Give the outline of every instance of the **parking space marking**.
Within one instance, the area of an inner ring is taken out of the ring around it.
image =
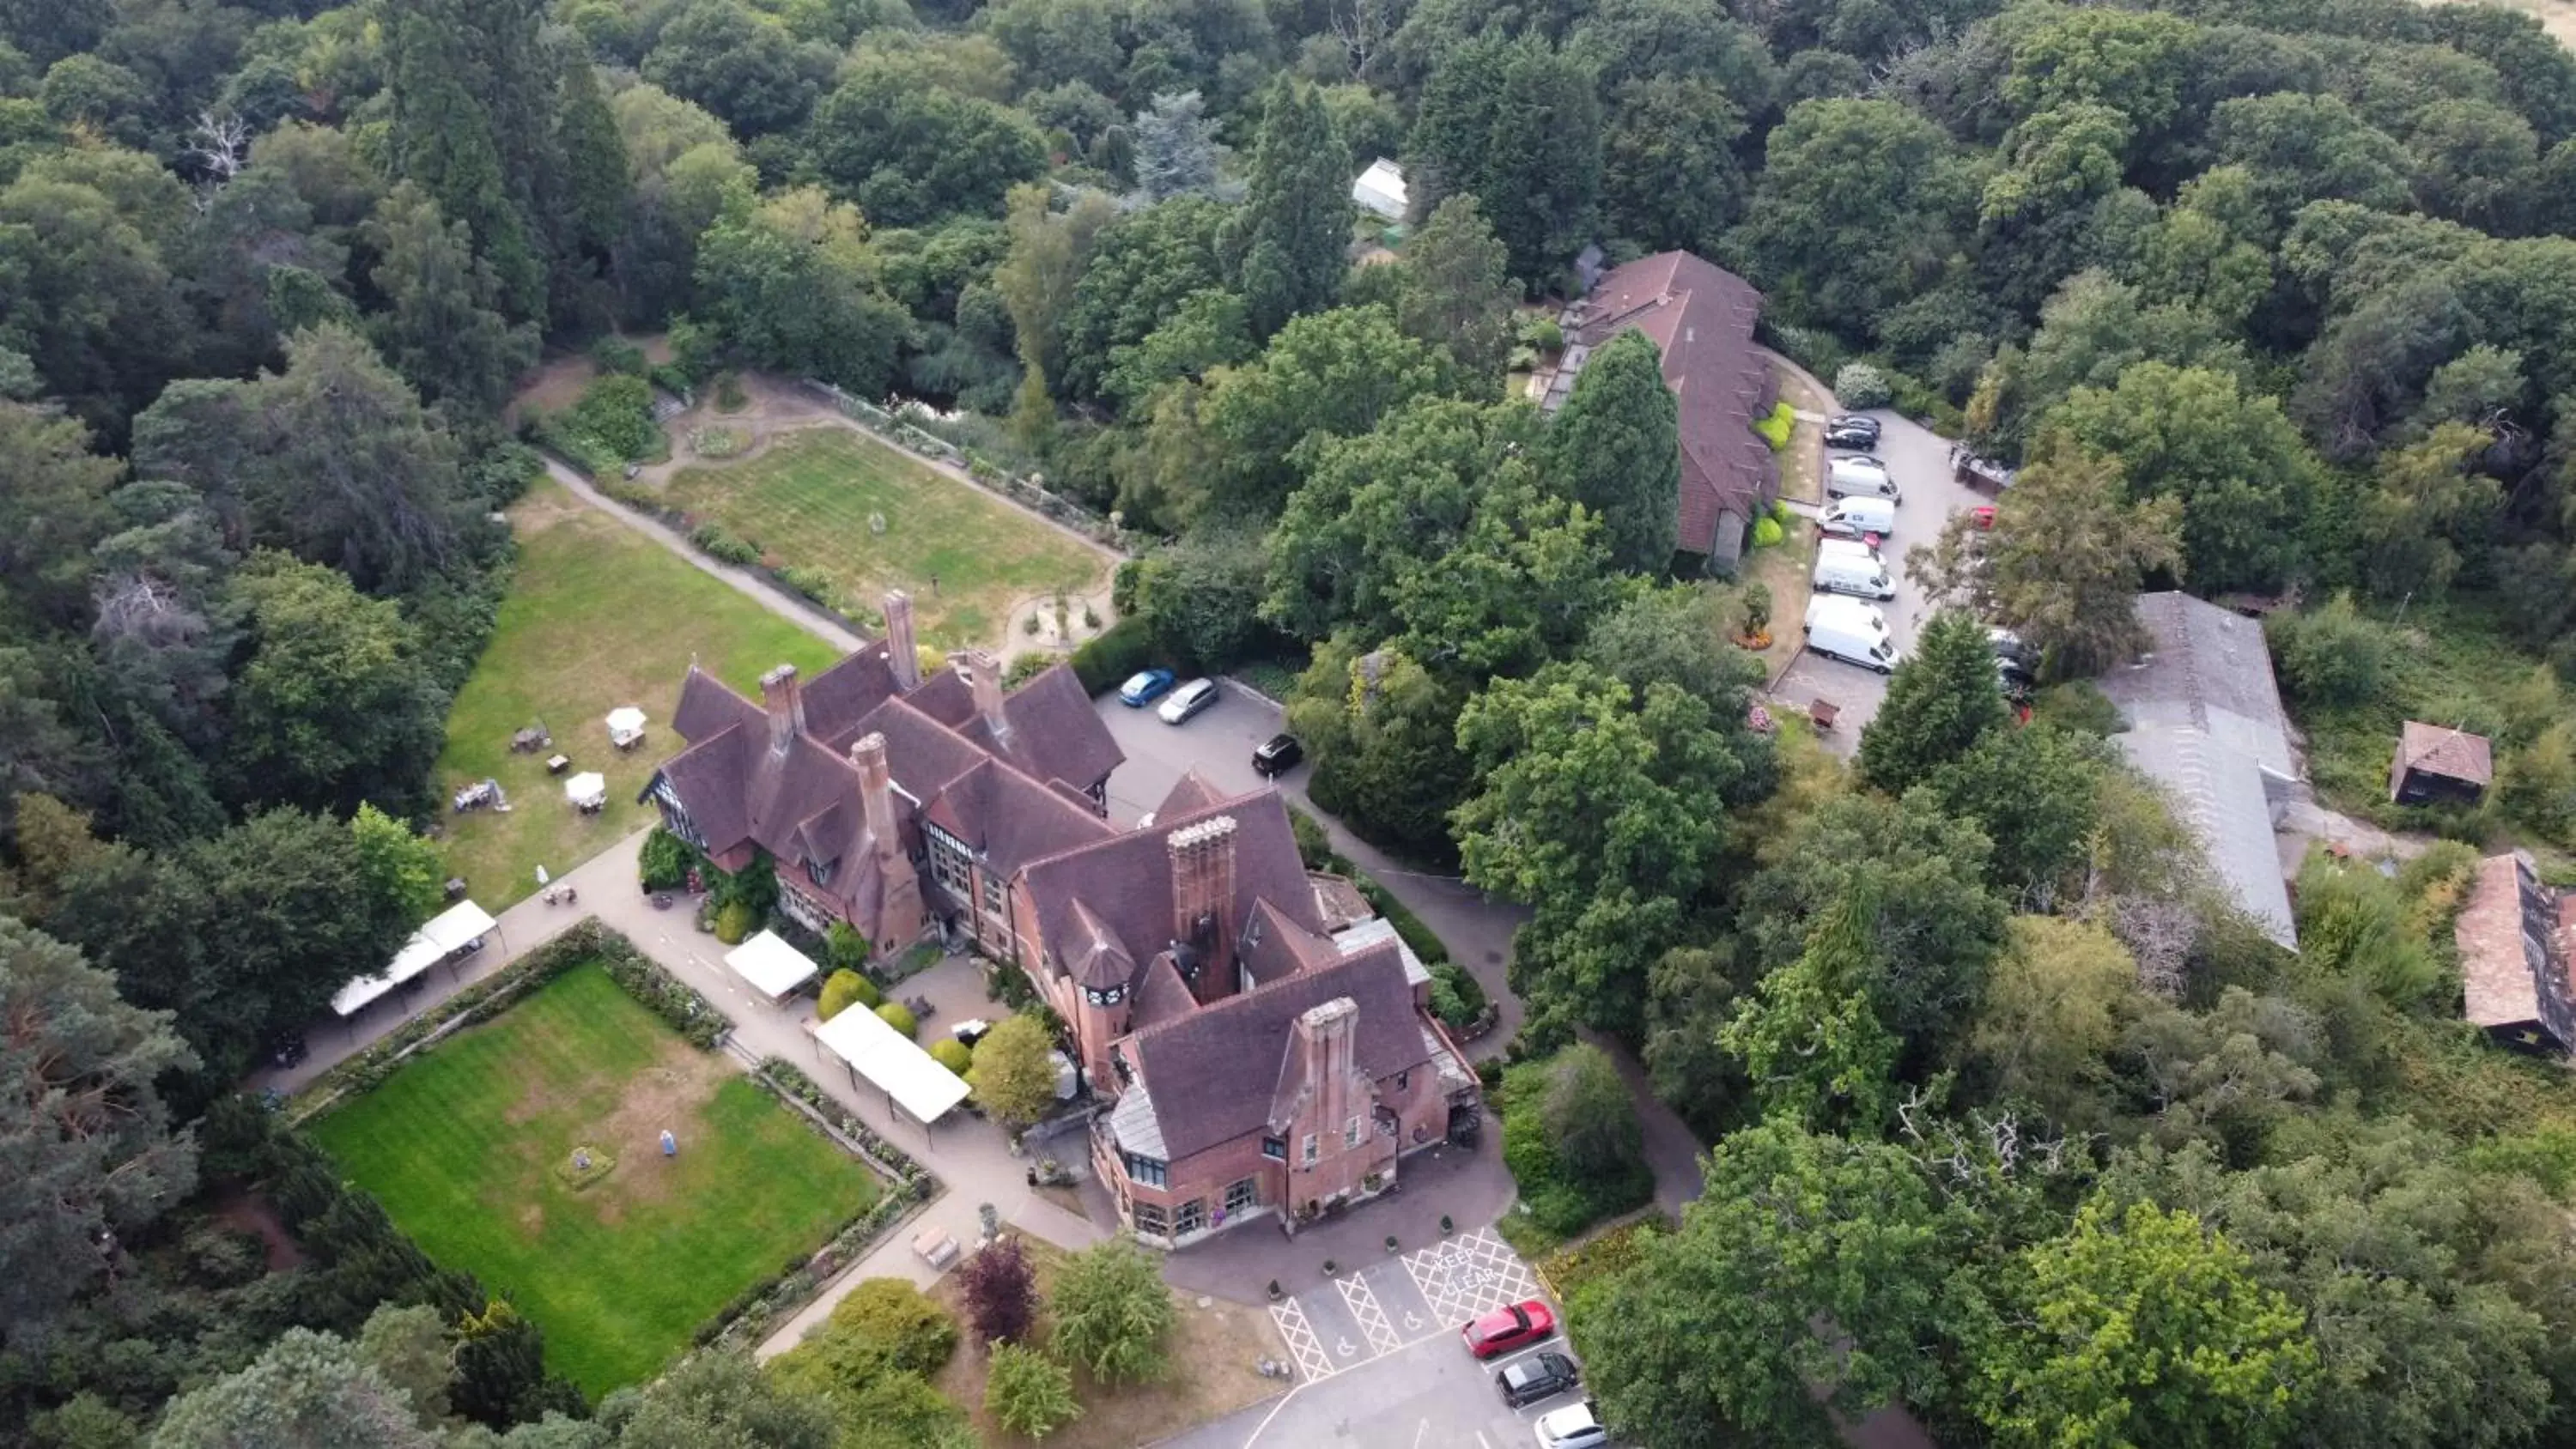
[[[1336,1366],[1314,1332],[1296,1298],[1291,1296],[1272,1306],[1270,1311],[1293,1357],[1309,1382],[1329,1377],[1336,1371]]]
[[[1537,1296],[1537,1284],[1528,1267],[1508,1245],[1487,1229],[1477,1229],[1452,1240],[1404,1256],[1404,1265],[1437,1319],[1448,1325],[1463,1324],[1506,1305]]]
[[[1355,1272],[1350,1278],[1336,1279],[1336,1285],[1369,1342],[1373,1354],[1387,1354],[1401,1346],[1402,1341],[1393,1328],[1364,1276]]]

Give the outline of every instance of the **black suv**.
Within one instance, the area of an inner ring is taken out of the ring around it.
[[[1549,1351],[1536,1354],[1511,1364],[1496,1374],[1496,1384],[1507,1407],[1515,1409],[1576,1389],[1580,1383],[1579,1371],[1571,1359],[1559,1352]]]
[[[1865,451],[1875,448],[1881,436],[1881,425],[1878,420],[1862,415],[1837,415],[1827,421],[1823,439],[1829,448]]]
[[[1302,760],[1302,745],[1291,735],[1283,733],[1275,736],[1256,748],[1252,758],[1252,766],[1258,774],[1267,777],[1275,777],[1291,769]]]

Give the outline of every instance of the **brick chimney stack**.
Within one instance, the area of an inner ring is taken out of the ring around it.
[[[883,604],[889,664],[898,689],[906,693],[917,687],[921,681],[911,600],[905,591],[893,590],[884,595]]]
[[[775,752],[783,754],[789,749],[795,737],[805,730],[805,717],[797,670],[793,665],[782,664],[762,676],[760,683],[767,718],[770,748]]]
[[[853,742],[848,752],[861,777],[865,825],[875,853],[883,860],[901,856],[902,850],[894,805],[886,739],[881,733],[870,733]]]
[[[854,922],[878,952],[900,949],[921,936],[927,919],[917,874],[902,845],[885,739],[881,733],[870,733],[851,743],[849,757],[861,775],[864,821],[877,867],[879,890],[875,920]]]
[[[1293,1028],[1305,1072],[1302,1094],[1305,1109],[1297,1114],[1302,1129],[1331,1139],[1331,1147],[1340,1149],[1343,1125],[1354,1115],[1369,1115],[1372,1104],[1357,1083],[1355,1030],[1358,1012],[1354,999],[1342,996],[1312,1007],[1298,1017]]]
[[[1173,940],[1188,944],[1201,954],[1201,981],[1219,980],[1225,973],[1207,967],[1221,965],[1235,890],[1235,850],[1237,823],[1232,816],[1219,816],[1173,831],[1166,839],[1172,875]]]
[[[949,654],[952,665],[969,684],[976,709],[997,744],[1008,745],[1012,728],[1003,707],[1001,670],[995,655],[981,648]]]

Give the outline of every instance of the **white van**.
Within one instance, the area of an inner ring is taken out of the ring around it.
[[[1883,565],[1845,555],[1825,555],[1819,557],[1814,567],[1813,584],[1817,590],[1852,595],[1884,601],[1894,598],[1895,592]]]
[[[1823,617],[1814,619],[1806,635],[1806,646],[1809,652],[1834,658],[1885,674],[1891,673],[1899,661],[1897,650],[1883,631],[1870,629],[1865,621],[1850,617]]]
[[[1858,459],[1838,458],[1831,461],[1826,482],[1826,493],[1829,498],[1840,498],[1853,495],[1901,501],[1901,494],[1891,475],[1881,468]]]
[[[1888,499],[1863,496],[1841,498],[1830,506],[1824,516],[1827,523],[1843,525],[1864,533],[1874,533],[1883,537],[1893,532],[1895,505]]]
[[[1861,539],[1851,538],[1827,537],[1819,541],[1819,555],[1841,555],[1865,559],[1874,564],[1884,566],[1885,560],[1880,550]]]
[[[1851,626],[1885,637],[1889,627],[1879,606],[1860,599],[1831,594],[1820,593],[1810,596],[1803,624],[1811,635],[1818,627],[1830,624]]]

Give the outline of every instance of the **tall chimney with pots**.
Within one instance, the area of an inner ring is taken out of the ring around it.
[[[902,844],[884,735],[872,732],[851,743],[848,755],[861,776],[864,821],[880,882],[877,920],[859,923],[873,944],[882,949],[906,945],[920,934],[926,919],[917,875]]]
[[[1218,816],[1175,830],[1166,838],[1172,878],[1173,919],[1172,939],[1193,949],[1199,963],[1192,989],[1202,1002],[1227,993],[1234,983],[1228,955],[1231,910],[1235,894],[1235,850],[1237,823],[1232,816]]]
[[[1318,1138],[1322,1174],[1302,1177],[1291,1201],[1325,1198],[1360,1186],[1353,1178],[1365,1162],[1341,1159],[1349,1119],[1373,1116],[1373,1094],[1356,1069],[1356,1002],[1350,997],[1338,997],[1307,1009],[1294,1022],[1296,1054],[1304,1074],[1288,1132],[1293,1144],[1310,1132]]]
[[[985,650],[974,649],[949,654],[950,663],[970,685],[976,710],[982,716],[996,744],[1008,745],[1012,728],[1004,710],[1000,667],[994,655]]]
[[[793,665],[782,664],[762,676],[760,683],[767,718],[770,748],[775,752],[786,753],[796,736],[805,730],[805,717],[797,670]]]
[[[911,600],[906,592],[894,589],[884,596],[883,605],[889,666],[898,689],[906,693],[920,685],[920,673]]]

